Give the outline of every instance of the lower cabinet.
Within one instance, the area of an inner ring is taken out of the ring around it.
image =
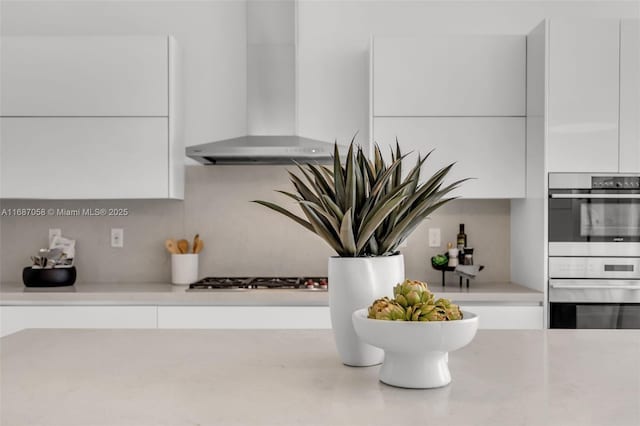
[[[325,306],[312,306],[306,307],[292,306],[174,306],[159,306],[158,311],[158,328],[164,328],[235,329],[327,329],[331,328],[329,308]]]
[[[331,329],[330,311],[327,306],[194,306],[0,306],[0,337],[28,328],[104,328],[123,329],[128,328],[147,329],[151,328],[170,329]],[[480,319],[479,329],[541,329],[543,325],[543,306],[496,304],[492,305],[467,303],[460,305],[462,309],[479,315]]]
[[[0,337],[28,328],[157,328],[157,306],[0,306]]]
[[[479,329],[543,329],[543,307],[534,305],[487,305],[461,304],[460,306],[463,311],[468,311],[479,315]]]

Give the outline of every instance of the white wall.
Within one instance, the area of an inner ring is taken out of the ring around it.
[[[237,136],[246,133],[246,5],[243,1],[11,1],[2,0],[0,4],[0,35],[119,35],[172,34],[178,42],[182,56],[185,142],[186,146]]]
[[[369,138],[368,113],[368,52],[370,35],[391,36],[417,36],[435,33],[500,34],[527,34],[546,17],[640,17],[640,2],[636,1],[433,1],[426,0],[408,1],[331,1],[301,0],[299,6],[298,72],[299,84],[298,102],[299,130],[303,136],[329,140],[336,138],[346,141],[358,129],[361,142]],[[385,144],[389,141],[378,141]]]

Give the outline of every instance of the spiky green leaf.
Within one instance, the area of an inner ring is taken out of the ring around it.
[[[341,225],[340,230],[340,238],[342,246],[346,253],[355,256],[356,252],[356,244],[353,230],[352,221],[352,211],[349,209],[344,215]]]

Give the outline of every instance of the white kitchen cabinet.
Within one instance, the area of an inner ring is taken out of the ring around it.
[[[620,76],[619,57],[620,20],[551,20],[550,25],[549,42],[548,145],[548,172],[618,172],[618,135]]]
[[[620,40],[620,109],[619,172],[640,172],[640,19],[626,19],[621,21]]]
[[[394,143],[396,136],[404,152],[414,151],[408,162],[413,162],[418,153],[424,155],[435,149],[425,164],[423,170],[425,176],[430,175],[440,168],[451,163],[456,163],[450,173],[447,182],[469,177],[475,179],[465,182],[458,191],[451,194],[469,198],[514,198],[523,197],[525,193],[525,119],[516,117],[376,117],[373,124],[375,141],[383,145]]]
[[[0,306],[0,337],[28,328],[156,328],[157,306]]]
[[[463,311],[473,312],[479,316],[479,329],[543,329],[543,307],[536,305],[515,305],[501,304],[491,305],[461,304],[460,306]]]
[[[0,113],[4,116],[168,116],[168,38],[156,36],[116,37],[66,36],[36,37],[1,37],[1,62],[0,69],[2,92]]]
[[[0,192],[4,198],[72,199],[165,198],[169,195],[168,183],[169,161],[167,153],[168,143],[168,117],[141,118],[121,117],[110,117],[62,118],[46,117],[28,118],[6,117],[0,119],[0,135],[3,142],[0,146]]]
[[[295,306],[158,306],[158,328],[201,328],[208,329],[212,328],[231,329],[326,329],[331,328],[329,308],[325,306],[311,306],[307,307]]]
[[[1,37],[1,91],[0,198],[31,199],[141,199],[184,198],[184,144],[180,119],[178,50],[174,38],[166,36],[92,36],[28,37]]]
[[[373,80],[373,116],[525,116],[526,40],[525,36],[505,35],[440,35],[427,38],[376,38],[373,42],[372,74]]]

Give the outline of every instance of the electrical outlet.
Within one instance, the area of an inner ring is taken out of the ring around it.
[[[429,246],[430,247],[440,247],[441,245],[441,232],[440,228],[429,228],[428,232]]]
[[[116,248],[122,248],[124,245],[124,232],[122,228],[112,228],[111,231],[111,247]]]
[[[56,236],[60,237],[61,235],[61,229],[57,228],[52,228],[48,230],[49,238],[49,243],[50,247],[53,241],[53,240]]]

